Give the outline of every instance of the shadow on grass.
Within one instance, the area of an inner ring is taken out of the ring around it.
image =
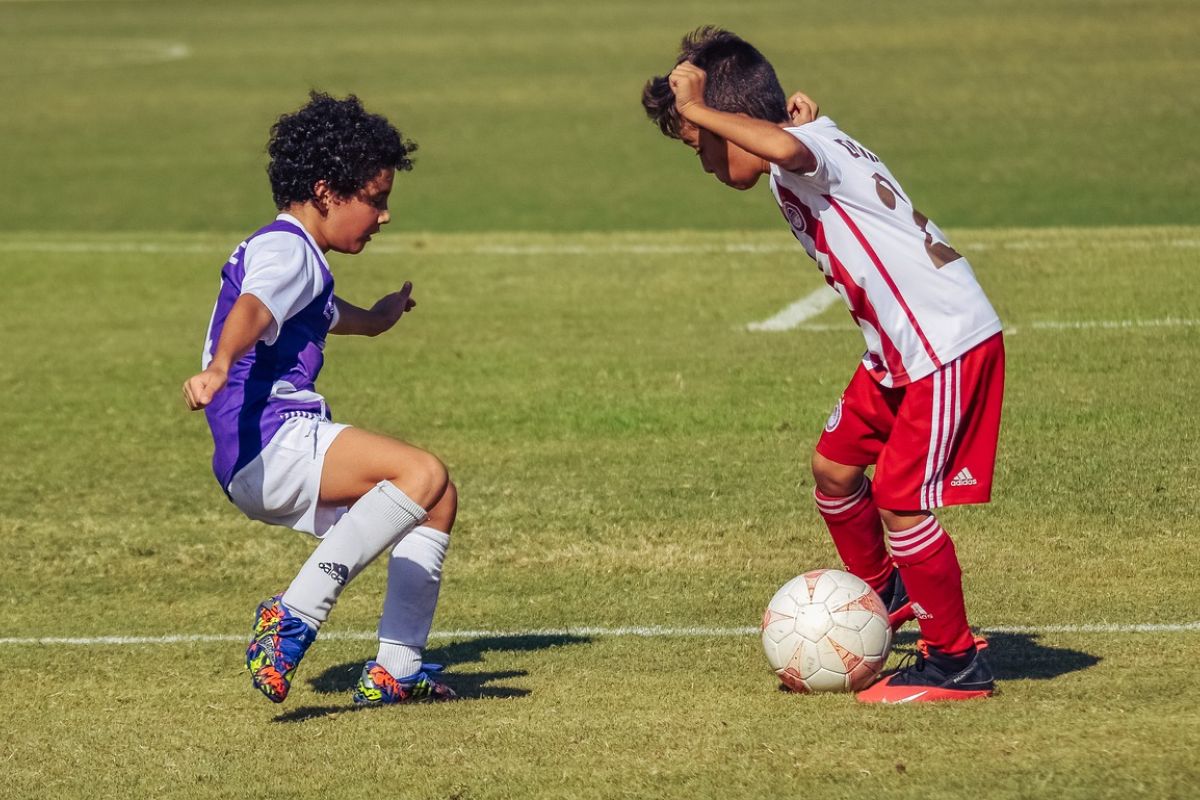
[[[524,670],[458,673],[453,669],[462,664],[482,661],[486,653],[495,651],[524,652],[570,645],[586,644],[592,641],[591,637],[560,634],[539,635],[488,636],[451,643],[426,650],[425,657],[428,662],[447,664],[446,681],[459,694],[459,701],[488,698],[510,698],[527,696],[530,690],[491,685],[495,682],[528,675]],[[356,685],[365,659],[331,666],[308,682],[320,694],[351,693]],[[273,721],[281,723],[303,722],[311,719],[328,717],[343,713],[355,713],[370,708],[347,703],[342,705],[301,707],[278,716]]]
[[[1037,634],[1021,633],[990,633],[986,636],[989,646],[987,652],[988,659],[997,680],[1027,679],[1044,680],[1055,678],[1065,674],[1090,668],[1099,663],[1101,658],[1086,652],[1072,649],[1046,646],[1039,643]],[[905,632],[897,637],[897,646],[915,649],[917,634]]]

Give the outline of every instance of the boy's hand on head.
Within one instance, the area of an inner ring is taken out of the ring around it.
[[[188,408],[193,411],[202,409],[209,405],[216,393],[222,389],[227,381],[227,371],[215,368],[210,365],[208,369],[188,379],[183,386],[183,396]]]
[[[813,121],[819,116],[820,112],[819,106],[812,99],[802,92],[796,92],[788,99],[787,110],[793,126],[800,126]]]
[[[413,309],[417,303],[411,296],[413,287],[411,282],[405,282],[401,290],[387,295],[376,302],[371,309],[371,313],[376,316],[381,326],[380,334],[394,326],[403,314]]]
[[[706,72],[690,62],[684,61],[677,65],[668,76],[668,83],[675,96],[675,107],[679,114],[686,119],[688,110],[694,107],[704,107],[704,91],[706,83]]]

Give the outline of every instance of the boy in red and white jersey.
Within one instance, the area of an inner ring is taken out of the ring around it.
[[[904,702],[991,696],[995,683],[981,646],[968,627],[955,546],[932,512],[942,506],[989,502],[1003,391],[1004,355],[1000,321],[964,258],[950,246],[940,229],[918,211],[880,158],[836,126],[802,93],[786,98],[769,62],[752,46],[728,31],[702,27],[684,38],[675,69],[646,83],[642,105],[664,133],[694,148],[705,170],[730,187],[749,190],[764,174],[792,232],[848,306],[866,341],[866,354],[825,426],[813,458],[816,503],[846,568],[869,583],[887,604],[894,628],[916,617],[922,634],[915,663],[889,674],[857,696],[865,702]]]

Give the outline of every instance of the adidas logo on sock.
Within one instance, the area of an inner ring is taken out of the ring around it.
[[[344,586],[348,580],[349,574],[348,568],[344,565],[331,562],[319,562],[319,568],[338,584]]]
[[[977,484],[977,481],[968,469],[965,467],[955,475],[951,481],[951,486],[972,486]]]

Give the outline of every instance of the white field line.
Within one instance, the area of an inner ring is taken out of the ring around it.
[[[521,630],[503,630],[473,629],[433,632],[430,638],[450,640],[489,638],[517,638],[543,636],[638,637],[643,638],[730,638],[754,635],[760,631],[757,626],[727,627],[673,627],[657,626],[611,627],[580,626],[565,628],[540,628]],[[179,634],[158,636],[36,637],[0,637],[0,646],[114,646],[147,645],[156,646],[181,644],[243,642],[247,637],[241,634]],[[1200,621],[1156,624],[1144,623],[1122,624],[1109,623],[1044,625],[1040,626],[996,626],[979,629],[983,634],[1106,634],[1191,633],[1200,632]],[[378,635],[373,631],[331,631],[322,636],[322,640],[374,640]]]
[[[523,245],[499,243],[452,247],[423,247],[418,243],[373,243],[366,255],[454,255],[546,256],[579,255],[677,255],[700,254],[771,254],[801,252],[795,243],[780,244],[739,242],[720,244],[676,245],[621,243],[599,245],[584,243],[537,244]],[[91,242],[21,241],[0,242],[0,252],[24,252],[82,254],[216,254],[225,252],[221,247],[203,243],[180,242],[108,241]],[[229,242],[235,242],[237,237],[229,237]]]
[[[539,256],[594,255],[761,254],[804,253],[793,241],[708,243],[673,245],[635,242],[603,244],[567,241],[544,244],[520,244],[500,243],[429,248],[419,237],[407,241],[384,241],[373,243],[366,253],[381,255],[409,254]],[[215,234],[204,234],[205,242],[167,242],[139,239],[122,240],[109,238],[95,241],[12,240],[0,242],[0,252],[30,252],[92,254],[121,253],[226,255],[241,234],[232,234],[223,238],[224,244],[215,244]],[[970,251],[1043,249],[1063,246],[1061,241],[1018,241],[1002,243],[968,243],[962,248]],[[1099,246],[1143,248],[1147,243],[1145,239],[1098,240]],[[185,45],[160,46],[163,58],[182,58],[188,55]],[[1200,248],[1200,239],[1169,239],[1158,243],[1170,247]]]
[[[807,320],[819,315],[841,299],[836,292],[826,287],[822,287],[791,304],[766,320],[748,323],[745,327],[751,331],[786,331],[796,328]]]
[[[1114,329],[1169,327],[1191,327],[1200,326],[1200,319],[1194,319],[1167,317],[1162,319],[1134,320],[1099,320],[1077,321],[1037,321],[1030,323],[1029,328],[1045,330],[1069,330]]]
[[[1019,330],[1072,331],[1101,330],[1115,330],[1145,328],[1163,328],[1200,327],[1200,319],[1169,317],[1155,319],[1101,320],[1065,321],[1045,320],[1035,321],[1018,326],[1006,325],[1004,332],[1007,337],[1016,336]],[[806,324],[798,323],[785,327],[781,324],[767,327],[765,323],[772,323],[785,312],[781,313],[762,323],[750,323],[746,325],[747,330],[778,332],[792,330],[798,330],[802,332],[848,332],[857,330],[851,322],[839,324],[811,323]]]

